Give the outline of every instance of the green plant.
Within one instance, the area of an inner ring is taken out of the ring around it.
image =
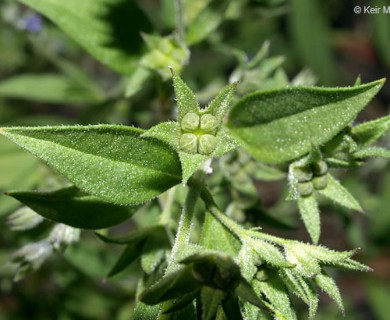
[[[232,74],[232,83],[221,89],[207,107],[200,107],[196,96],[178,75],[188,58],[190,46],[199,41],[210,31],[204,30],[201,22],[213,15],[217,2],[203,13],[198,12],[185,35],[161,37],[153,35],[133,36],[140,42],[144,41],[147,48],[143,56],[123,55],[114,47],[106,48],[102,43],[108,35],[103,25],[93,28],[94,16],[104,1],[99,1],[84,8],[78,0],[61,4],[63,11],[50,0],[20,0],[56,22],[93,55],[120,73],[127,74],[126,95],[131,98],[153,74],[163,81],[172,77],[178,110],[176,121],[162,121],[146,130],[130,126],[111,124],[51,126],[5,126],[0,129],[0,134],[34,155],[59,172],[69,183],[59,183],[62,187],[53,191],[8,191],[4,193],[30,208],[12,214],[10,224],[15,229],[31,228],[41,222],[41,216],[57,223],[46,239],[25,246],[14,255],[17,281],[33,270],[37,270],[54,250],[61,250],[79,240],[79,229],[106,229],[123,222],[135,215],[151,216],[157,205],[158,217],[121,238],[110,237],[105,231],[95,231],[103,242],[123,245],[123,251],[108,273],[110,277],[121,273],[137,259],[141,262],[142,274],[138,275],[132,319],[297,319],[290,295],[295,295],[308,306],[310,319],[315,317],[318,304],[317,287],[328,294],[344,313],[343,303],[338,287],[325,268],[366,271],[371,269],[351,258],[357,250],[337,251],[318,244],[320,237],[320,212],[317,197],[324,195],[340,205],[356,211],[363,211],[359,203],[333,175],[336,169],[348,169],[362,166],[368,157],[390,157],[390,150],[372,145],[390,128],[390,116],[356,125],[353,121],[382,87],[384,80],[347,87],[327,88],[313,86],[310,76],[303,77],[305,86],[294,86],[280,67],[281,59],[267,58],[267,46],[263,47],[251,61],[242,60]],[[306,243],[274,236],[248,223],[241,215],[253,207],[260,207],[254,180],[285,180],[289,190],[288,199],[296,202],[312,243]],[[83,84],[87,101],[102,101],[88,79]],[[221,201],[216,198],[220,189],[230,195]],[[74,68],[60,64],[64,69],[74,75]],[[77,29],[84,21],[86,28],[82,34]],[[77,17],[78,10],[85,10],[85,17]],[[103,39],[96,42],[91,41],[97,34]],[[25,84],[35,82],[24,77]],[[136,13],[140,8],[132,4]],[[235,52],[241,59],[243,52]],[[142,18],[141,25],[148,25]]]

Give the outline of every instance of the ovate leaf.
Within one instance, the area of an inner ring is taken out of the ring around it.
[[[57,222],[66,224],[77,228],[92,229],[98,229],[107,228],[120,223],[131,217],[138,208],[137,206],[129,207],[108,203],[94,196],[89,195],[82,192],[78,189],[74,187],[70,187],[50,192],[7,192],[6,194],[18,200],[39,214],[46,218]]]
[[[343,187],[338,180],[335,179],[332,175],[328,174],[328,184],[326,188],[318,191],[320,193],[343,206],[357,211],[364,212],[357,200],[350,194],[348,190]]]
[[[135,128],[111,125],[97,125],[93,126],[34,127],[17,127],[0,129],[0,133],[15,143],[29,151],[56,169],[82,190],[109,202],[132,205],[144,202],[160,194],[181,181],[181,167],[177,153],[168,145],[158,140],[149,138],[140,138],[143,131]]]
[[[107,0],[82,1],[74,0],[60,1],[54,0],[18,0],[22,3],[44,15],[55,23],[69,35],[74,40],[82,46],[92,55],[97,59],[119,73],[128,74],[134,69],[137,55],[140,51],[142,44],[142,40],[140,34],[140,30],[146,32],[150,30],[151,26],[146,16],[138,6],[135,1]],[[131,27],[126,27],[131,20]]]
[[[343,88],[316,88],[294,87],[286,89],[263,92],[258,92],[245,96],[234,105],[229,115],[228,127],[250,154],[259,160],[268,163],[280,163],[296,159],[305,155],[314,147],[321,146],[332,138],[352,121],[380,89],[383,84],[383,79],[363,85]]]
[[[300,214],[309,233],[313,243],[317,244],[320,236],[320,215],[318,207],[317,201],[313,195],[311,196],[298,198],[297,202]]]
[[[142,137],[152,137],[163,141],[169,144],[174,148],[177,150],[179,149],[179,145],[178,141],[179,139],[180,129],[177,122],[169,121],[171,122],[163,122],[156,125],[149,129],[144,133],[143,132]]]

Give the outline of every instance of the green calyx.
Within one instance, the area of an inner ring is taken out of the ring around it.
[[[200,117],[199,115],[193,112],[185,114],[180,124],[181,131],[181,135],[179,144],[182,151],[189,153],[194,154],[198,153],[204,155],[208,155],[212,153],[216,148],[217,144],[216,132],[218,128],[217,120],[213,115],[209,114],[205,114]]]

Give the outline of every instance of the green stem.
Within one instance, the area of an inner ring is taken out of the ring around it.
[[[189,190],[185,201],[178,228],[168,264],[166,270],[166,274],[171,272],[175,270],[178,266],[178,253],[185,251],[187,246],[189,243],[193,217],[196,203],[199,198],[202,188],[199,187],[199,183],[203,185],[204,176],[204,172],[199,171],[194,174],[195,177],[193,179],[197,181],[191,186],[189,186]],[[163,312],[171,307],[173,302],[171,301],[167,301],[162,304],[162,307],[160,311],[159,320],[167,320],[171,317]]]
[[[167,272],[172,271],[177,263],[176,258],[179,251],[185,250],[185,249],[189,242],[193,216],[196,203],[199,197],[201,190],[196,188],[189,188],[189,189],[184,206],[181,216],[178,229],[173,247],[171,253],[170,260],[167,268]]]
[[[174,242],[174,237],[171,230],[172,224],[171,215],[172,211],[172,207],[176,190],[176,188],[171,188],[167,193],[163,203],[159,205],[163,206],[163,210],[160,216],[160,224],[164,225],[166,229],[167,234],[172,243]]]

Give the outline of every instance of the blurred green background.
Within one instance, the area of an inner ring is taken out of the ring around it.
[[[103,59],[91,49],[80,47],[80,39],[64,31],[43,16],[17,1],[0,0],[0,122],[2,126],[32,125],[119,123],[147,128],[159,122],[175,118],[174,102],[168,65],[182,71],[183,78],[198,93],[201,103],[205,103],[226,83],[245,57],[253,58],[265,42],[269,41],[269,50],[255,78],[254,89],[260,90],[272,87],[276,78],[282,75],[299,82],[298,73],[306,81],[328,86],[352,85],[359,75],[364,83],[388,76],[390,72],[390,14],[354,13],[355,6],[390,7],[390,1],[381,0],[363,1],[337,0],[243,0],[237,1],[185,0],[185,17],[188,21],[185,42],[187,49],[168,36],[176,31],[175,5],[173,0],[119,0],[111,1],[95,0],[101,7],[93,16],[83,16],[88,23],[78,31],[80,35],[97,25],[105,35],[102,47],[118,51],[123,68]],[[12,280],[12,269],[8,265],[12,253],[28,242],[38,240],[48,232],[50,221],[28,231],[21,232],[11,231],[6,217],[20,206],[16,201],[0,195],[0,319],[130,319],[139,266],[135,264],[119,276],[106,280],[105,276],[120,252],[119,248],[102,243],[90,232],[83,232],[81,242],[67,249],[64,254],[55,254],[38,270],[15,284]],[[372,159],[361,169],[340,175],[345,186],[358,198],[367,214],[363,215],[336,207],[324,200],[322,204],[322,230],[321,243],[335,249],[361,248],[357,259],[375,269],[371,274],[351,273],[338,273],[334,275],[340,287],[346,306],[346,319],[390,319],[390,165],[383,159]],[[57,175],[33,157],[1,138],[0,143],[0,190],[52,189],[64,183]],[[257,182],[257,191],[269,215],[283,222],[284,229],[269,223],[259,214],[253,218],[271,233],[308,241],[295,207],[284,200],[286,191],[284,182]],[[359,117],[360,122],[389,114],[390,87],[389,81]],[[317,319],[339,319],[341,314],[326,296],[322,296]],[[132,221],[114,229],[112,233],[122,234],[132,229]],[[306,309],[297,302],[301,319],[306,317]],[[380,142],[390,148],[390,134]],[[141,32],[161,37],[141,36]]]

